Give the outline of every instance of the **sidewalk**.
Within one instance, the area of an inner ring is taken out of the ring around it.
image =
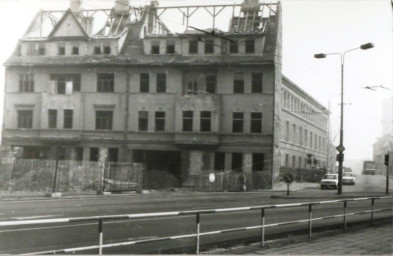
[[[263,255],[393,255],[393,225],[391,223],[373,227],[348,229],[345,233],[342,231],[336,231],[324,232],[316,234],[310,239],[303,235],[302,236],[285,239],[274,241],[267,241],[264,248],[260,247],[259,243],[245,246],[206,252],[205,254],[228,254],[232,255],[236,254]]]

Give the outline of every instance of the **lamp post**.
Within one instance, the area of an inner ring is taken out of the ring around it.
[[[366,50],[374,47],[373,43],[368,43],[352,49],[350,49],[341,53],[323,53],[315,54],[314,57],[318,59],[324,58],[328,55],[340,55],[341,65],[341,105],[340,110],[341,114],[340,121],[340,143],[338,147],[336,148],[339,153],[338,152],[337,158],[338,163],[339,161],[338,172],[338,194],[342,194],[342,188],[343,166],[344,156],[343,152],[345,148],[343,144],[343,136],[344,134],[343,127],[344,111],[343,113],[344,105],[344,62],[346,53],[359,49],[364,50]]]

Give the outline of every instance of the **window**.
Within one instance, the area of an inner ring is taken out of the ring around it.
[[[261,133],[262,131],[262,113],[257,112],[253,112],[252,114],[251,112],[251,133]]]
[[[95,46],[94,49],[94,54],[101,54],[101,47],[99,46]]]
[[[192,54],[197,54],[198,52],[198,40],[194,39],[190,40],[189,41],[189,53]]]
[[[296,166],[296,156],[292,156],[292,168],[295,168]]]
[[[298,168],[302,168],[302,157],[299,156],[298,159]]]
[[[140,92],[149,92],[149,73],[140,73]]]
[[[232,171],[242,172],[242,153],[232,153],[232,163],[231,167]]]
[[[166,53],[169,54],[174,54],[175,52],[175,42],[171,40],[169,41],[167,41],[166,44]]]
[[[214,40],[212,39],[207,39],[203,42],[205,43],[205,54],[213,54],[214,52]]]
[[[195,79],[193,79],[187,82],[187,89],[186,94],[195,94],[196,96],[197,92],[197,80]]]
[[[83,161],[83,147],[76,147],[75,150],[75,160],[78,161]]]
[[[138,131],[147,131],[148,129],[148,112],[146,111],[138,111]]]
[[[234,78],[234,93],[244,93],[244,74],[242,73],[235,73]]]
[[[252,73],[252,93],[261,93],[263,92],[262,81],[262,73]]]
[[[214,170],[225,170],[225,153],[221,152],[216,152],[214,156]]]
[[[18,128],[25,128],[30,129],[32,128],[33,114],[33,110],[19,110],[17,111],[18,119]]]
[[[72,49],[72,55],[79,55],[79,47],[77,46],[73,46]]]
[[[183,111],[183,131],[192,131],[193,129],[193,111]]]
[[[57,126],[57,110],[49,109],[48,112],[48,128],[53,129],[55,129]]]
[[[157,74],[156,85],[156,92],[159,93],[165,93],[166,91],[166,73],[159,73]]]
[[[264,167],[264,154],[262,153],[253,153],[252,156],[252,171],[254,172],[259,171],[263,171]]]
[[[302,137],[303,136],[302,127],[299,127],[299,145],[302,145],[303,144],[303,140]]]
[[[104,46],[103,49],[103,53],[108,55],[111,54],[111,47],[109,46]]]
[[[159,41],[152,41],[151,44],[151,54],[159,54],[160,52],[160,50]]]
[[[155,131],[165,131],[165,112],[160,111],[156,111],[158,112],[155,112]]]
[[[41,45],[40,45],[38,49],[38,55],[42,55],[41,56],[46,54],[46,51],[45,46]]]
[[[285,154],[285,166],[288,167],[289,167],[289,155],[287,154]]]
[[[73,110],[64,110],[64,120],[63,125],[64,129],[72,129],[73,125]]]
[[[63,46],[58,46],[58,55],[65,55],[65,47]]]
[[[97,92],[114,92],[114,73],[98,73],[97,76]]]
[[[90,161],[98,162],[97,161],[99,160],[99,149],[97,148],[90,148]]]
[[[289,128],[290,124],[289,126],[289,121],[286,121],[285,134],[285,141],[289,141]]]
[[[113,111],[96,111],[96,130],[112,130],[113,116]]]
[[[233,54],[234,54],[238,53],[238,41],[236,40],[233,40],[229,41],[229,52]]]
[[[310,132],[310,143],[309,147],[312,148],[313,146],[313,134],[314,133]]]
[[[233,133],[239,133],[243,132],[243,118],[244,114],[241,112],[234,112],[233,115],[233,122],[232,129]]]
[[[118,155],[119,149],[117,148],[108,148],[108,162],[117,162],[118,160]]]
[[[292,142],[295,143],[296,141],[296,132],[297,134],[296,129],[296,124],[293,124],[293,129]]]
[[[211,93],[215,93],[216,91],[216,75],[212,74],[213,75],[207,75],[206,78],[206,92]]]
[[[34,75],[32,74],[20,74],[19,77],[19,92],[34,92]]]
[[[245,53],[254,53],[255,51],[255,40],[253,39],[247,39],[245,42]]]
[[[201,111],[200,116],[201,114],[200,127],[200,131],[203,132],[210,132],[211,130],[211,112],[209,111]]]
[[[81,78],[80,74],[51,74],[50,76],[50,80],[54,82],[50,85],[52,86],[51,91],[54,94],[70,94],[74,91],[80,92],[80,86]]]

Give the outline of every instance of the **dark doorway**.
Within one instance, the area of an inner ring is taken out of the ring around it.
[[[139,163],[144,163],[145,167],[146,167],[143,179],[143,184],[144,188],[151,189],[157,189],[179,187],[181,183],[181,159],[180,152],[176,151],[154,151],[134,150],[134,162]]]

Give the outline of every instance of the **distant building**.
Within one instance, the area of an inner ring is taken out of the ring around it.
[[[172,34],[156,12],[172,7],[158,7],[156,0],[142,8],[131,8],[127,0],[115,1],[112,10],[85,10],[81,8],[81,1],[71,0],[70,9],[61,12],[61,16],[57,21],[50,11],[40,11],[18,44],[15,53],[6,61],[5,109],[2,139],[5,145],[23,148],[23,157],[96,161],[124,161],[145,163],[147,172],[159,171],[175,177],[181,186],[195,186],[195,176],[215,170],[240,172],[250,176],[248,188],[271,188],[278,179],[280,167],[286,165],[306,167],[307,155],[311,155],[312,167],[324,167],[326,163],[327,131],[327,113],[322,106],[286,78],[282,83],[281,64],[281,4],[261,4],[254,0],[235,6],[239,12],[228,18],[229,28],[226,32],[215,29],[189,29],[179,34]],[[109,15],[108,20],[97,33],[93,33],[94,14],[101,11]],[[297,159],[285,161],[287,155]],[[287,120],[290,130],[286,133]]]

